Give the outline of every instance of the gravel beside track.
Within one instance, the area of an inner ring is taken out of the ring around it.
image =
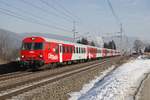
[[[68,99],[69,95],[67,94],[74,91],[78,91],[82,88],[83,84],[87,83],[87,82],[95,77],[95,76],[100,75],[101,75],[102,71],[106,70],[107,68],[113,66],[111,65],[115,65],[117,66],[127,61],[129,57],[114,57],[116,58],[111,58],[111,62],[108,62],[102,65],[95,67],[95,68],[84,71],[83,72],[72,75],[69,77],[63,78],[54,82],[49,84],[45,84],[45,85],[35,89],[33,89],[29,91],[13,97],[13,100],[15,99],[20,100],[64,100]]]
[[[70,65],[58,68],[48,70],[36,72],[34,72],[31,74],[32,73],[22,76],[23,75],[19,75],[22,77],[20,77],[16,75],[16,77],[8,78],[7,77],[11,77],[11,73],[10,76],[5,77],[7,78],[3,77],[3,80],[1,81],[0,82],[0,89],[1,91],[4,90],[9,87],[10,89],[10,87],[14,87],[16,85],[22,84],[24,82],[25,84],[28,80],[28,82],[35,81],[33,80],[40,78],[38,77],[43,77],[43,78],[48,75],[49,75],[49,77],[52,75],[58,74],[63,72],[76,69],[92,64],[99,62],[97,59],[97,61],[93,61],[85,63],[82,63],[74,65]],[[4,80],[5,78],[7,80]]]
[[[21,77],[27,75],[32,74],[32,72],[14,72],[16,73],[12,73],[0,76],[0,81],[2,81],[14,78]]]
[[[104,61],[105,60],[98,60],[89,62],[85,63],[82,63],[74,65],[69,65],[61,68],[57,68],[49,70],[44,71],[36,72],[32,74],[23,76],[22,77],[18,77],[2,81],[0,81],[0,95],[4,93],[8,92],[12,89],[9,88],[19,88],[19,86],[26,85],[28,85],[28,83],[32,83],[32,82],[40,80],[44,78],[53,76],[58,74],[63,73],[67,71],[69,72],[69,71],[81,68],[83,68],[88,65],[92,65],[96,63]]]

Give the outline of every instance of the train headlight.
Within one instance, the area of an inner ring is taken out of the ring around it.
[[[21,58],[24,58],[26,56],[22,55]]]
[[[39,57],[42,58],[44,56],[40,54]]]

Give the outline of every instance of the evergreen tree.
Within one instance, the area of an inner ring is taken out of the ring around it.
[[[95,44],[93,40],[90,45],[93,46],[95,46]]]
[[[105,48],[112,49],[116,49],[116,45],[114,41],[112,41],[114,40],[110,41],[107,43],[105,42],[103,47]]]
[[[104,44],[103,48],[104,46],[104,48],[108,48],[108,45],[105,41]]]
[[[82,38],[82,39],[77,41],[77,43],[84,44],[84,45],[88,45],[88,40],[86,38]]]

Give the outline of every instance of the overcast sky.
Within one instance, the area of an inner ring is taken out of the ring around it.
[[[26,3],[21,0],[0,0],[0,28],[6,29],[15,32],[19,33],[30,32],[35,32],[50,33],[68,36],[71,37],[73,32],[69,32],[72,30],[73,26],[73,18],[76,22],[76,28],[79,33],[85,35],[86,32],[90,32],[90,33],[95,35],[96,34],[104,35],[106,33],[112,33],[117,32],[119,31],[119,27],[118,23],[114,17],[108,5],[107,0],[42,0],[47,2],[49,6],[43,3],[39,0],[23,0],[30,3],[33,5],[30,5]],[[124,34],[128,35],[129,36],[139,37],[146,40],[150,40],[149,38],[150,34],[150,0],[110,0],[116,14],[119,18],[123,25]],[[11,16],[5,15],[6,13],[10,15],[11,14],[10,11],[15,13],[15,16],[20,17],[21,15],[25,21],[15,18]],[[36,8],[32,6],[35,4]],[[16,15],[17,12],[18,15]],[[32,14],[33,16],[30,15]],[[42,25],[44,24],[45,26]]]

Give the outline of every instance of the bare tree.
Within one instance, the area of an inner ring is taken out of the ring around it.
[[[136,40],[134,41],[134,45],[133,49],[138,53],[140,53],[140,52],[143,48],[144,47],[144,43],[140,40]]]
[[[0,59],[7,61],[15,60],[18,56],[19,52],[19,47],[16,42],[19,42],[11,36],[13,36],[13,33],[12,33],[5,31],[0,30]],[[15,33],[14,36],[15,38]]]

